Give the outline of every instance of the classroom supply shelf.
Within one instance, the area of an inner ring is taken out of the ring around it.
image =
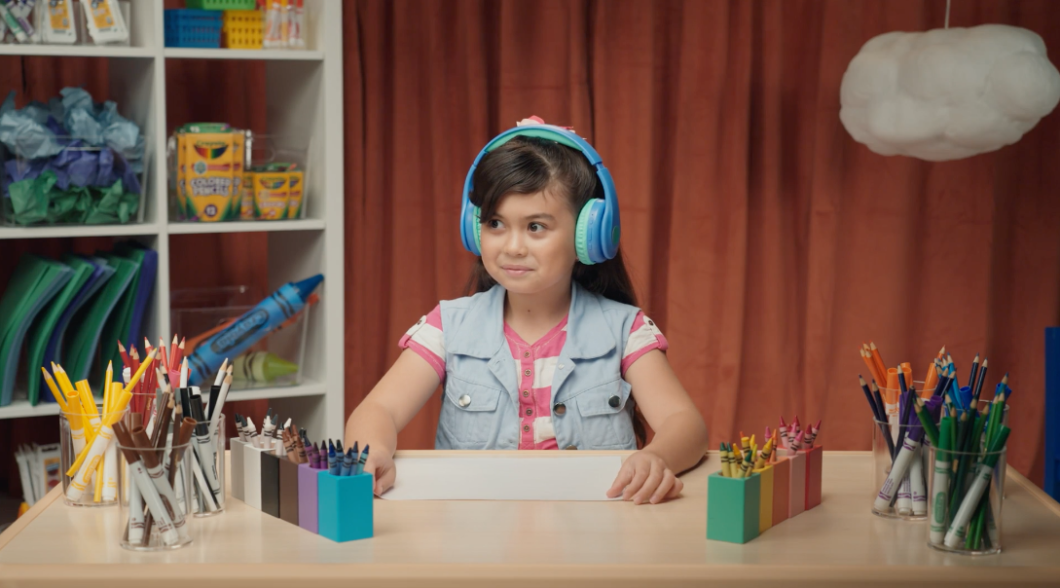
[[[170,234],[201,234],[224,233],[251,232],[307,231],[323,231],[326,227],[326,221],[322,219],[303,219],[301,220],[264,221],[241,221],[214,223],[207,223],[203,222],[195,223],[184,222],[170,223],[168,230]]]
[[[91,226],[0,227],[0,249],[4,240],[82,237],[115,237],[136,239],[158,250],[157,279],[144,330],[154,341],[161,335],[170,336],[170,268],[174,252],[170,237],[201,234],[260,232],[268,234],[267,288],[271,292],[283,284],[323,272],[326,280],[317,291],[322,298],[310,314],[302,384],[232,392],[229,401],[270,398],[270,406],[326,437],[342,437],[344,414],[343,332],[344,324],[343,180],[342,3],[329,0],[305,0],[307,50],[244,50],[164,48],[163,0],[137,0],[132,14],[130,47],[79,45],[0,45],[0,55],[111,58],[119,61],[111,67],[111,94],[150,140],[144,223],[139,224]],[[309,189],[304,220],[207,223],[170,223],[165,158],[167,136],[165,64],[172,59],[252,59],[266,62],[266,97],[269,131],[306,140],[313,157],[313,179]],[[48,402],[32,407],[25,400],[0,408],[0,419],[57,415],[57,405]]]
[[[277,49],[250,50],[244,49],[206,49],[184,48],[166,48],[164,54],[166,59],[244,59],[274,61],[324,61],[324,51],[289,50]]]

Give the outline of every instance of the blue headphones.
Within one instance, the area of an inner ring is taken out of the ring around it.
[[[620,218],[613,180],[598,154],[588,142],[574,133],[557,126],[541,124],[519,126],[505,131],[488,143],[476,158],[467,175],[463,189],[460,231],[464,248],[476,255],[481,255],[481,227],[479,207],[473,205],[470,200],[473,176],[478,164],[486,154],[517,136],[534,137],[553,141],[577,150],[583,154],[594,167],[604,193],[604,199],[594,198],[584,205],[577,218],[575,243],[578,259],[585,265],[600,263],[613,258],[617,254],[620,235]]]

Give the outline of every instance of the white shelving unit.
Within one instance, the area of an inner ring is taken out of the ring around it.
[[[305,0],[307,50],[245,50],[164,48],[163,0],[138,0],[132,4],[131,47],[20,45],[0,45],[0,54],[110,58],[109,90],[122,115],[138,123],[149,141],[145,218],[142,224],[64,227],[0,227],[0,250],[5,240],[74,237],[129,237],[155,248],[159,254],[158,276],[144,330],[152,340],[170,335],[170,272],[172,252],[169,235],[263,232],[268,234],[268,290],[322,272],[326,279],[317,291],[322,298],[309,314],[302,385],[232,392],[229,401],[267,399],[279,414],[290,417],[319,437],[341,438],[344,422],[344,306],[343,173],[342,2],[331,0]],[[166,115],[165,67],[169,61],[178,59],[215,59],[260,60],[266,62],[266,100],[268,133],[290,137],[309,146],[311,164],[306,182],[305,219],[288,221],[209,223],[170,222],[165,171]],[[48,403],[32,407],[24,400],[0,408],[0,419],[53,415],[58,414],[57,405]]]

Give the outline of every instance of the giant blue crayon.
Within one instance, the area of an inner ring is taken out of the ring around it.
[[[196,386],[211,379],[226,358],[235,358],[304,308],[306,300],[323,279],[322,273],[295,283],[287,283],[233,323],[200,345],[196,349],[188,358],[190,372],[189,385]]]

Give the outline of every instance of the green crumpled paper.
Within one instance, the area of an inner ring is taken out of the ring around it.
[[[127,223],[138,210],[139,196],[125,191],[120,179],[108,188],[70,186],[69,190],[62,190],[57,187],[57,176],[48,169],[35,178],[12,183],[9,187],[10,198],[4,203],[6,216],[17,224],[26,225],[43,222],[48,223],[100,224]]]

